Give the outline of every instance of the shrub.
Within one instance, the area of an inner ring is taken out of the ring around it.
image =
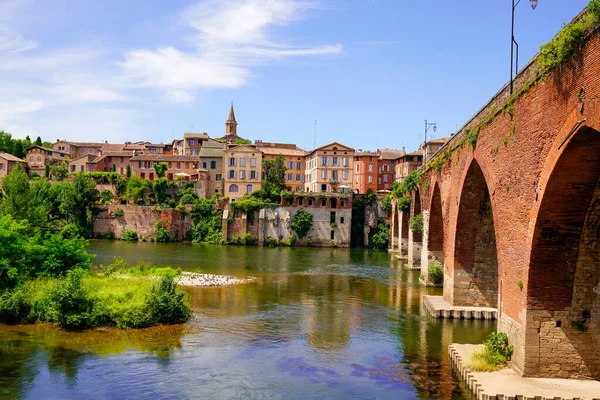
[[[423,225],[422,214],[418,214],[411,217],[410,216],[409,223],[409,228],[414,232],[422,232],[423,230]]]
[[[391,202],[392,196],[391,194],[386,194],[382,199],[382,208],[386,216],[391,216],[392,212],[392,206]]]
[[[410,196],[402,196],[398,198],[398,206],[400,210],[404,213],[408,213],[410,210],[411,199]]]
[[[165,225],[163,221],[156,221],[155,226],[155,238],[157,242],[167,243],[167,242],[171,241],[171,237],[170,232],[169,230],[165,228]]]
[[[184,293],[176,291],[176,285],[172,277],[164,276],[158,285],[153,288],[151,296],[148,305],[153,318],[153,323],[182,323],[187,321],[191,316],[191,311],[186,301]]]
[[[124,214],[124,210],[120,208],[116,208],[118,209],[115,209],[114,214],[115,217],[122,217]]]
[[[121,240],[128,241],[138,241],[138,233],[133,230],[125,230],[122,235],[121,238]]]
[[[313,222],[313,216],[304,210],[300,209],[294,216],[291,223],[292,230],[298,235],[299,238],[305,237],[308,232],[312,226]]]
[[[433,263],[429,266],[428,271],[428,277],[430,281],[434,284],[441,284],[443,283],[444,275],[440,263]]]
[[[471,358],[467,363],[469,368],[475,371],[493,371],[503,368],[512,355],[513,351],[513,346],[508,344],[508,338],[505,332],[492,332],[484,343],[484,347],[483,350],[476,349],[471,353]]]
[[[390,235],[389,225],[387,223],[385,219],[381,219],[378,221],[378,225],[369,232],[369,240],[368,247],[372,249],[378,249],[380,250],[387,249],[389,241]]]
[[[101,199],[103,204],[110,204],[111,200],[115,197],[111,191],[107,189],[104,189],[100,194],[100,199]]]

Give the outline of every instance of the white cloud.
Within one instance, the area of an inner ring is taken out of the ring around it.
[[[300,48],[282,44],[273,39],[270,31],[273,27],[286,25],[303,17],[306,11],[316,7],[315,3],[292,0],[209,0],[190,7],[182,13],[182,20],[194,30],[189,39],[196,51],[186,52],[174,47],[163,47],[153,51],[139,50],[126,52],[124,62],[120,64],[133,86],[157,88],[166,92],[169,99],[176,102],[192,101],[196,90],[202,88],[233,88],[242,86],[247,83],[251,75],[250,66],[285,57],[313,56],[342,53],[343,46],[339,44]]]
[[[0,24],[0,52],[21,52],[29,50],[37,47],[38,43],[34,41],[27,40],[18,32],[9,26],[4,24]]]

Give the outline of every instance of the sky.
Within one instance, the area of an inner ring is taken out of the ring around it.
[[[0,128],[20,138],[41,136],[44,141],[66,140],[120,142],[141,140],[166,143],[183,136],[184,132],[206,132],[212,137],[223,137],[230,104],[234,104],[239,136],[253,140],[295,143],[305,150],[337,141],[357,149],[398,148],[414,151],[423,139],[425,120],[437,123],[433,137],[448,136],[462,126],[510,79],[511,0],[192,0],[0,0]],[[521,66],[587,5],[587,0],[541,0],[534,11],[527,0],[522,0],[515,10],[515,36],[519,45]]]

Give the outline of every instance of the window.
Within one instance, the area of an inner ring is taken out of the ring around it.
[[[153,181],[154,179],[154,173],[150,172],[152,173],[149,173],[149,180]]]
[[[202,168],[205,169],[207,168],[207,162],[202,162]]]
[[[258,178],[258,174],[257,171],[250,171],[250,179],[256,179]]]
[[[379,176],[378,180],[378,184],[381,184],[381,179]]]
[[[216,161],[211,161],[210,164],[210,168],[212,169],[216,169]]]
[[[253,168],[257,167],[256,166],[256,158],[251,158],[250,162],[250,166]]]
[[[332,164],[333,166],[337,166],[338,164],[338,157],[333,157],[332,160]]]
[[[332,240],[336,239],[335,238],[335,231],[332,230],[330,234],[331,241]]]
[[[171,169],[172,167],[172,162],[169,161],[168,164],[168,168]]]
[[[371,175],[369,175],[368,178],[368,183],[373,183],[373,180]]]
[[[84,171],[84,167],[82,164],[80,167],[80,171],[83,172]],[[122,171],[121,172],[122,174]]]
[[[141,179],[145,179],[145,172],[141,172],[143,173],[140,173],[140,177]]]
[[[327,192],[327,185],[325,184],[321,184],[321,191],[325,192],[326,190]]]
[[[146,167],[146,162],[144,161],[139,161],[139,168],[141,169],[145,169]]]
[[[345,167],[349,166],[348,165],[348,159],[349,158],[345,157],[344,156],[342,165]]]
[[[327,164],[327,157],[322,157],[321,160],[321,164],[322,166],[326,166]]]
[[[330,212],[330,224],[332,224],[336,223],[336,212]]]
[[[216,174],[216,178],[215,176],[216,181],[221,181],[222,179],[222,174]]]
[[[228,160],[228,166],[236,166],[236,159],[232,157],[231,156]]]
[[[388,176],[386,173],[383,177],[383,182],[387,183],[388,181]]]
[[[357,175],[355,178],[355,183],[359,184],[357,183],[359,183],[359,178]]]
[[[372,162],[373,161],[373,157],[371,155],[369,158],[369,162]]]
[[[169,180],[173,180],[174,175],[172,174],[174,173],[168,173],[167,175],[167,179]]]
[[[374,165],[370,164],[368,166],[368,172],[373,172],[373,166]]]
[[[338,179],[338,171],[334,171],[336,170],[330,172],[332,172],[332,180],[337,181]]]
[[[344,180],[348,180],[348,170],[344,170],[343,172],[342,170],[342,179]]]
[[[313,200],[312,199],[308,199],[308,205],[311,206],[313,205]]]
[[[327,203],[327,200],[325,199],[321,199],[321,205],[322,207],[326,207]]]
[[[75,165],[71,165],[71,172],[75,172],[76,168],[76,166]]]
[[[322,175],[322,179],[326,179],[327,177],[327,172],[326,170],[322,170],[322,174],[320,175]]]
[[[32,156],[30,156],[30,163],[33,163],[34,157]]]
[[[245,167],[246,163],[246,158],[240,158],[240,162],[239,163],[240,167]]]
[[[239,174],[239,178],[241,179],[245,179],[245,172],[247,171],[241,170]]]
[[[239,191],[239,189],[237,185],[233,184],[231,186],[230,184],[229,190],[230,192],[235,193]]]
[[[189,144],[190,146],[194,146],[195,144],[195,140],[193,139],[189,139]]]
[[[344,222],[344,217],[340,217],[340,224],[343,224]]]
[[[359,172],[359,164],[357,164],[356,167],[356,172]]]
[[[303,199],[302,197],[298,197],[298,198],[297,202],[298,206],[302,206],[303,204]]]
[[[176,165],[176,169],[181,169],[181,162],[177,162]]]
[[[252,184],[248,184],[246,188],[246,193],[252,193],[253,189],[253,185]]]
[[[93,149],[90,148],[88,151],[89,154],[92,154],[93,150]]]
[[[37,158],[37,163],[41,163],[42,159],[41,161],[41,156],[38,155]]]
[[[235,179],[235,170],[229,170],[228,173],[228,179]]]

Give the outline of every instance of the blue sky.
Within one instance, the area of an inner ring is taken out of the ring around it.
[[[217,137],[223,136],[230,102],[234,102],[240,137],[294,143],[305,149],[313,148],[314,123],[317,119],[317,147],[335,140],[358,149],[399,148],[416,149],[424,131],[424,119],[438,123],[436,137],[447,136],[461,126],[510,78],[510,0],[443,0],[421,1],[389,0],[222,0],[211,1],[155,0],[0,0],[0,127],[18,137],[41,135],[44,140],[135,141],[169,142],[191,129]],[[539,45],[548,41],[587,4],[587,0],[541,0],[534,11],[527,0],[522,0],[516,11],[516,38],[520,46],[521,67],[537,52]]]

